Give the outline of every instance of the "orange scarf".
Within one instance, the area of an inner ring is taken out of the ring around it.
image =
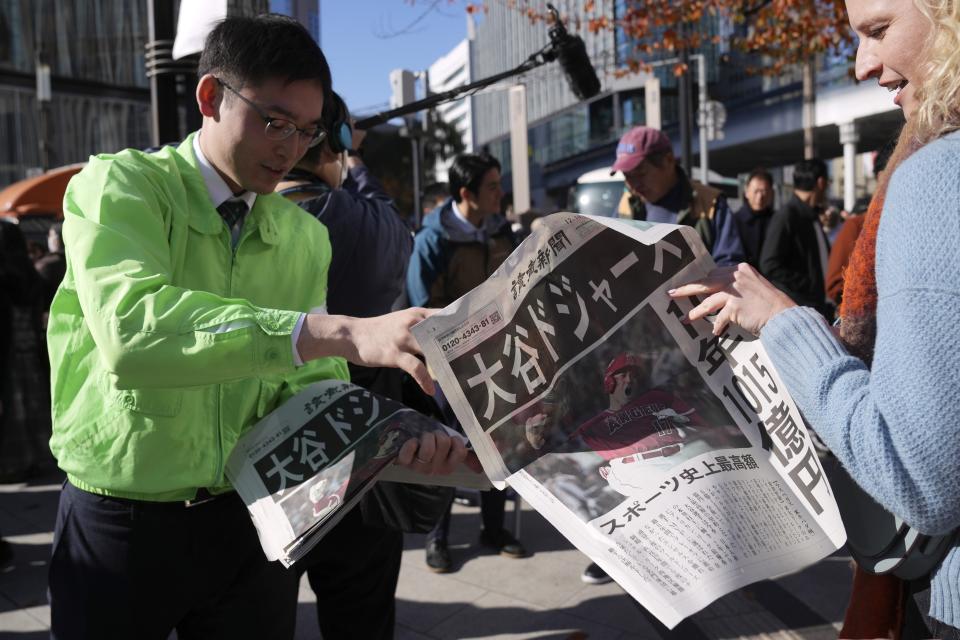
[[[861,232],[858,238],[844,274],[844,285],[841,305],[839,312],[841,319],[841,341],[851,354],[863,360],[869,368],[872,362],[876,331],[877,294],[875,269],[876,241],[884,199],[884,192],[878,192],[869,205]]]

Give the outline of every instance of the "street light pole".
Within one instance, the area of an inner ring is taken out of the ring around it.
[[[706,59],[705,54],[695,54],[690,56],[691,60],[698,63],[698,119],[701,181],[704,185],[708,184],[709,158],[707,135],[708,101]]]
[[[689,59],[686,50],[681,50],[678,63],[684,68],[683,72],[678,78],[679,123],[681,163],[685,171],[691,172],[691,158],[692,154],[690,117],[691,107],[691,95],[687,65]]]
[[[407,115],[404,119],[406,124],[400,131],[401,136],[408,136],[411,143],[412,172],[413,184],[413,222],[414,228],[419,228],[421,217],[422,202],[421,195],[421,143],[423,131],[417,118],[413,115]]]
[[[685,64],[687,59],[698,64],[698,96],[699,106],[698,110],[699,140],[701,179],[702,183],[707,184],[709,161],[707,123],[708,115],[707,111],[709,101],[707,79],[706,58],[705,54],[694,54],[687,57],[682,51],[679,57],[656,61],[650,64],[651,68],[673,64]],[[692,110],[689,104],[691,92],[685,87],[684,78],[689,77],[686,72],[679,80],[680,122],[682,164],[686,170],[690,171],[690,157],[692,153],[691,148],[689,115]]]
[[[816,148],[814,131],[816,116],[816,57],[811,55],[804,61],[802,73],[803,84],[802,97],[803,102],[802,113],[802,118],[804,137],[804,159],[811,159],[816,157]]]
[[[148,34],[149,40],[145,46],[146,52],[147,73],[150,85],[151,107],[151,146],[157,146],[180,139],[179,116],[175,73],[189,63],[177,63],[172,60],[172,51],[176,27],[176,22],[172,0],[147,0]]]
[[[46,172],[51,166],[51,159],[49,133],[49,119],[50,103],[52,98],[51,81],[51,71],[42,43],[37,49],[35,62],[36,84],[36,100],[38,112],[38,139],[41,169]]]

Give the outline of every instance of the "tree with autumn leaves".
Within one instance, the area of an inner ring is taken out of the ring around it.
[[[848,55],[853,50],[854,36],[849,27],[843,0],[622,0],[591,0],[585,2],[582,14],[562,16],[570,28],[598,33],[604,30],[620,30],[634,45],[633,55],[623,61],[619,74],[648,70],[650,61],[697,52],[707,45],[720,43],[721,36],[702,27],[712,18],[730,25],[729,48],[750,54],[752,72],[775,76],[795,67],[804,68],[805,156],[813,156],[812,116],[815,86],[815,61],[819,55]],[[534,21],[552,20],[544,0],[486,0],[466,4],[467,12],[484,12],[492,2],[506,6]],[[685,63],[676,64],[674,71],[679,76],[690,72]]]

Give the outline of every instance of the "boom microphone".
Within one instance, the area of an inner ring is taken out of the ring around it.
[[[548,4],[549,9],[554,17],[553,25],[548,32],[552,45],[550,56],[557,58],[566,76],[569,85],[573,93],[581,100],[586,100],[596,95],[600,90],[600,83],[587,53],[584,41],[578,36],[570,35],[559,18],[559,13],[552,5]]]
[[[519,66],[470,83],[447,90],[381,113],[358,120],[353,124],[356,129],[365,130],[396,117],[407,115],[448,102],[461,96],[469,91],[474,91],[511,77],[522,74],[549,62],[558,60],[566,76],[569,86],[578,99],[585,100],[597,95],[600,90],[600,83],[588,56],[584,42],[580,37],[569,34],[560,20],[558,11],[549,3],[549,9],[553,16],[553,25],[548,31],[550,43],[532,55]]]

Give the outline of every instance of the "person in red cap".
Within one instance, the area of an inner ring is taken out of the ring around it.
[[[725,198],[720,191],[691,179],[676,161],[670,140],[662,131],[638,125],[624,134],[617,145],[616,156],[611,173],[622,172],[631,195],[630,206],[633,218],[651,222],[688,225],[696,229],[718,266],[733,265],[744,261],[744,252],[737,228]]]

